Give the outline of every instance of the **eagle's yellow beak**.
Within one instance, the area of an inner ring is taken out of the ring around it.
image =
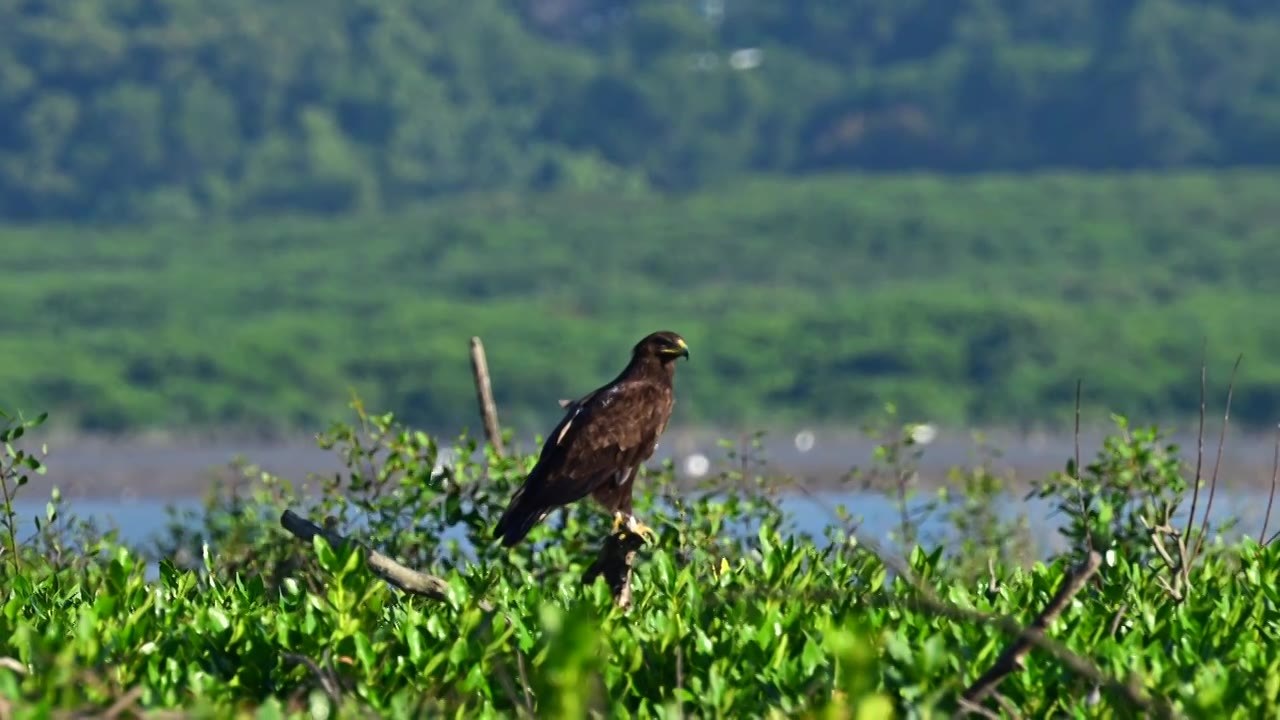
[[[682,339],[677,339],[675,347],[666,349],[664,353],[677,357],[684,357],[687,361],[689,358],[689,350],[686,342]]]

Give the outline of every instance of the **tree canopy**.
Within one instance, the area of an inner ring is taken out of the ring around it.
[[[490,190],[601,189],[688,190],[749,172],[800,174],[838,170],[1006,171],[1043,167],[1150,169],[1275,163],[1280,157],[1280,5],[1253,0],[966,0],[944,3],[921,0],[701,0],[529,0],[301,0],[201,2],[197,0],[0,0],[0,219],[185,219],[281,212],[332,213],[393,208],[438,195]]]

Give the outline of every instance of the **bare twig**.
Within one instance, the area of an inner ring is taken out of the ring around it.
[[[470,354],[477,397],[487,439],[499,457],[506,456],[495,404],[492,394],[491,383],[484,347],[480,338],[474,335],[470,340]]]
[[[4,525],[8,535],[9,546],[8,550],[12,557],[12,561],[15,574],[20,572],[21,555],[16,538],[16,514],[13,509],[13,501],[17,488],[10,489],[10,479],[17,480],[12,463],[6,463],[0,460],[0,488],[2,492],[4,515]]]
[[[1017,719],[1022,717],[1016,708],[1009,699],[999,692],[993,692],[992,697],[1007,715],[1008,717]]]
[[[321,688],[335,705],[340,704],[341,700],[341,685],[339,680],[328,661],[329,651],[325,650],[324,662],[330,667],[323,668],[311,658],[299,654],[289,653],[282,653],[282,658],[296,664],[300,664],[307,668],[318,680]]]
[[[684,659],[683,648],[681,642],[677,640],[675,650],[675,679],[676,701],[676,715],[679,720],[683,720],[684,716],[683,709],[684,671],[683,665]]]
[[[517,667],[522,685],[522,692],[517,692],[515,684],[505,663],[495,664],[492,673],[502,687],[511,705],[519,717],[526,718],[536,717],[528,681],[524,665],[524,657],[517,638],[513,642]],[[482,627],[486,638],[485,642],[491,642],[494,638],[492,631],[492,622],[497,613],[489,613],[482,621]],[[514,629],[514,624],[509,614],[501,613],[509,629]]]
[[[104,711],[101,717],[105,720],[113,720],[124,715],[128,711],[132,710],[143,693],[144,689],[140,684],[132,688],[117,699]]]
[[[1058,591],[1042,611],[1028,625],[1027,630],[1041,633],[1058,618],[1101,565],[1101,556],[1095,551],[1090,550],[1085,562],[1065,577]],[[980,702],[994,690],[1004,678],[1025,667],[1025,657],[1033,647],[1027,638],[1027,632],[1005,648],[991,668],[967,688],[961,696],[966,700],[976,703]]]
[[[591,585],[599,575],[603,575],[611,590],[617,606],[627,610],[630,606],[632,593],[631,588],[632,566],[636,552],[644,542],[642,537],[623,529],[606,538],[596,559],[583,575],[583,585]]]
[[[1075,401],[1074,432],[1074,472],[1081,512],[1081,517],[1085,519],[1085,550],[1090,551],[1094,550],[1092,535],[1092,525],[1087,521],[1088,515],[1088,506],[1089,502],[1086,498],[1082,478],[1080,443],[1081,400],[1082,379],[1077,378]]]
[[[1114,639],[1126,613],[1128,608],[1128,604],[1121,604],[1115,613],[1109,625],[1107,635]],[[1101,686],[1095,683],[1087,698],[1087,704],[1092,706],[1097,704],[1100,700],[1101,690]]]
[[[1108,635],[1114,637],[1118,631],[1119,627],[1123,620],[1128,608],[1128,604],[1122,604],[1114,615],[1108,630]]]
[[[520,694],[518,693],[507,669],[501,665],[494,667],[494,674],[500,685],[501,684],[512,707],[518,710],[522,709],[523,705]]]
[[[1189,584],[1189,575],[1187,571],[1187,556],[1185,543],[1176,530],[1167,523],[1153,526],[1147,523],[1146,519],[1142,518],[1142,523],[1146,526],[1155,551],[1173,574],[1173,579],[1172,583],[1163,576],[1156,576],[1157,582],[1170,596],[1176,602],[1180,602],[1185,598],[1184,590]],[[1165,544],[1164,540],[1166,536],[1174,539],[1179,553],[1178,562],[1174,561]]]
[[[6,657],[0,657],[0,668],[8,669],[20,675],[29,675],[27,667],[17,659],[12,657],[4,656]]]
[[[995,712],[979,704],[960,698],[958,702],[959,707],[966,712],[979,715],[990,720],[1002,720],[1002,716]]]
[[[1195,475],[1193,483],[1193,497],[1183,537],[1190,537],[1194,526],[1196,511],[1202,476],[1202,469],[1204,445],[1204,431],[1206,407],[1207,348],[1207,338],[1205,338],[1202,350],[1202,361],[1200,387],[1199,422],[1197,440],[1197,455]]]
[[[1262,545],[1268,527],[1276,494],[1277,480],[1280,479],[1280,426],[1277,431],[1273,464],[1273,473],[1269,498],[1262,528],[1259,534],[1258,541]]]
[[[441,601],[446,600],[448,588],[447,582],[436,576],[411,569],[372,549],[356,541],[346,538],[330,529],[325,529],[298,515],[291,510],[286,509],[281,517],[280,522],[284,529],[305,542],[311,542],[316,535],[322,535],[330,545],[335,547],[354,542],[366,551],[366,564],[379,577],[405,592]]]
[[[1202,550],[1209,523],[1210,515],[1216,490],[1219,469],[1225,442],[1225,437],[1229,423],[1229,418],[1236,374],[1244,355],[1240,354],[1237,358],[1229,381],[1222,428],[1214,466],[1209,486],[1209,493],[1199,534],[1193,545],[1194,549],[1188,561],[1193,562]]]
[[[516,655],[518,673],[521,684],[521,688],[524,708],[530,718],[536,718],[536,712],[532,696],[532,692],[526,666],[524,655],[517,642],[514,646]]]

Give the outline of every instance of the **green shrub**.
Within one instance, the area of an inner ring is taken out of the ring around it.
[[[1112,497],[1097,488],[1123,483],[1147,497],[1099,522],[1063,526],[1074,551],[1021,563],[1003,559],[1008,529],[970,519],[961,547],[913,545],[904,559],[890,555],[834,515],[824,542],[785,533],[777,495],[785,484],[757,472],[747,449],[735,449],[712,487],[677,487],[669,466],[649,469],[638,483],[637,510],[662,536],[635,561],[632,606],[620,609],[602,581],[584,587],[580,579],[611,519],[584,502],[550,518],[510,553],[489,540],[490,524],[533,457],[497,457],[490,446],[463,436],[452,443],[456,461],[441,465],[441,440],[357,407],[355,424],[334,424],[318,441],[343,457],[347,472],[302,486],[246,466],[244,484],[212,489],[202,512],[172,515],[169,530],[148,546],[131,547],[80,526],[5,552],[0,610],[0,706],[29,714],[139,707],[179,709],[209,717],[509,717],[529,710],[546,717],[928,717],[956,709],[959,696],[1013,639],[991,617],[1028,623],[1061,587],[1088,533],[1102,560],[1097,584],[1087,583],[1045,632],[1050,641],[998,685],[999,699],[1030,716],[1130,717],[1140,714],[1125,694],[1149,704],[1147,715],[1261,716],[1275,711],[1280,695],[1280,649],[1268,638],[1280,600],[1280,552],[1251,540],[1205,544],[1184,594],[1168,591],[1170,568],[1151,562],[1151,535],[1136,531],[1185,487],[1175,448],[1160,448],[1156,429],[1110,438],[1088,470],[1097,497]],[[399,592],[370,571],[365,554],[350,543],[300,542],[280,529],[281,512],[291,508],[447,582],[448,590],[436,599]],[[900,469],[918,448],[894,447],[893,432],[876,460]],[[1069,507],[1081,508],[1075,486],[1041,490]],[[27,439],[16,422],[5,428],[12,458]],[[978,469],[968,485],[978,494],[995,492]],[[79,543],[74,554],[48,552],[53,543]],[[11,493],[17,465],[8,463],[3,480]]]

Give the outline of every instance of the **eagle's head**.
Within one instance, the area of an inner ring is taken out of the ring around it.
[[[637,357],[650,357],[655,358],[664,363],[670,362],[682,357],[687,360],[689,356],[689,350],[686,342],[679,334],[669,331],[659,331],[650,334],[637,343],[633,350],[633,355]]]

